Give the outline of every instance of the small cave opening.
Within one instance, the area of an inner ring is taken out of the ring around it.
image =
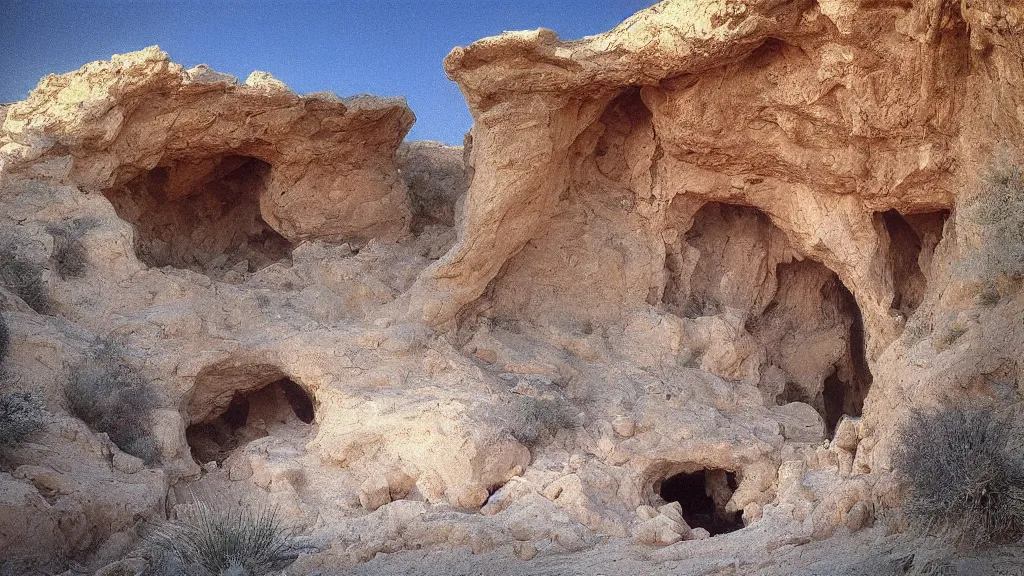
[[[239,155],[226,155],[211,158],[163,160],[154,168],[104,192],[120,218],[132,224],[136,230],[135,249],[140,260],[153,267],[170,266],[192,270],[219,278],[229,271],[252,272],[290,257],[292,244],[267,224],[260,214],[259,198],[269,179],[271,165],[257,158]]]
[[[729,471],[717,469],[704,469],[694,472],[682,472],[667,477],[655,485],[655,490],[660,497],[667,502],[678,502],[682,509],[683,518],[691,528],[704,528],[713,536],[732,532],[743,528],[742,512],[726,512],[726,507],[738,485],[736,474]]]
[[[255,390],[234,393],[227,407],[221,412],[201,422],[193,424],[186,429],[186,438],[195,460],[201,464],[213,461],[221,463],[236,450],[257,439],[268,436],[287,438],[304,438],[309,432],[315,419],[315,403],[304,387],[287,378],[283,378]]]
[[[848,351],[843,360],[844,364],[837,367],[835,371],[824,380],[822,392],[822,405],[827,437],[832,436],[838,423],[844,415],[858,417],[862,415],[863,406],[873,380],[873,376],[868,365],[865,332],[862,314],[854,296],[837,277],[835,286],[840,298],[841,312],[850,319]]]
[[[942,237],[944,224],[949,214],[948,210],[904,215],[893,209],[875,215],[876,219],[889,237],[889,265],[892,271],[893,279],[894,297],[891,308],[908,317],[920,306],[924,299],[931,262],[934,251]]]

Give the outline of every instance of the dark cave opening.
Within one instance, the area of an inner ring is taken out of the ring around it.
[[[162,161],[158,166],[133,178],[125,184],[103,191],[120,217],[133,225],[136,231],[135,248],[138,258],[149,266],[172,266],[218,276],[232,268],[249,273],[289,257],[292,244],[268,225],[260,215],[259,194],[265,189],[272,165],[256,158],[236,154],[209,158]]]
[[[809,404],[820,416],[828,435],[843,415],[860,416],[872,379],[867,360],[863,318],[857,301],[837,273],[822,263],[796,252],[781,229],[762,211],[754,207],[713,202],[699,204],[682,202],[673,216],[678,220],[678,237],[666,241],[665,282],[662,303],[666,311],[690,319],[722,315],[743,319],[745,329],[765,350],[759,386],[768,406],[799,402]],[[916,268],[918,251],[912,253]]]
[[[726,506],[738,486],[735,473],[716,469],[705,469],[690,473],[680,473],[667,477],[654,487],[656,491],[666,502],[679,502],[684,519],[691,528],[704,528],[713,536],[735,531],[744,528],[741,512],[726,512]]]
[[[888,258],[893,277],[894,298],[890,307],[909,317],[920,305],[924,298],[933,253],[942,236],[945,222],[950,214],[947,210],[904,215],[893,208],[874,216],[889,237],[889,254]]]
[[[849,343],[847,365],[838,368],[824,380],[822,394],[823,416],[825,423],[827,436],[831,437],[837,424],[844,415],[859,418],[862,414],[863,406],[873,380],[873,376],[868,365],[865,333],[862,314],[854,296],[837,277],[836,288],[839,292],[842,309],[846,316],[851,319],[849,330]]]
[[[810,405],[818,411],[825,425],[826,436],[831,436],[843,415],[857,417],[862,415],[863,405],[873,380],[867,361],[865,336],[862,317],[854,296],[833,273],[830,280],[821,287],[823,301],[832,301],[836,306],[836,312],[849,322],[847,351],[836,363],[821,384],[820,396],[811,392],[792,381],[787,381],[782,391],[776,399],[777,406],[793,402],[802,402]]]
[[[312,398],[304,388],[290,379],[283,378],[255,390],[241,393],[236,392],[224,411],[212,418],[189,426],[186,431],[186,438],[195,460],[200,463],[215,461],[221,463],[235,450],[256,439],[270,435],[290,435],[307,433],[315,419],[315,406]]]

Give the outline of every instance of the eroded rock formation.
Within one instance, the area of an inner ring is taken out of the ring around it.
[[[34,541],[98,568],[131,553],[141,521],[158,521],[200,492],[235,501],[271,501],[294,523],[311,547],[289,570],[449,573],[477,563],[514,572],[593,573],[613,562],[642,573],[813,574],[864,561],[903,562],[911,550],[926,563],[929,553],[878,512],[901,504],[889,467],[894,433],[908,410],[974,401],[997,407],[1018,403],[1023,301],[1012,270],[1000,275],[976,264],[991,235],[967,209],[1000,167],[1019,165],[1022,8],[1013,3],[667,0],[594,37],[564,42],[548,31],[508,33],[453,50],[443,65],[465,94],[475,122],[465,148],[401,141],[414,118],[401,100],[295,94],[267,74],[254,73],[243,85],[203,67],[185,71],[155,47],[43,80],[28,100],[7,107],[0,137],[0,239],[15,267],[0,270],[0,308],[14,335],[2,390],[31,391],[44,400],[50,419],[33,441],[0,450],[0,542],[10,558],[32,557]],[[76,362],[112,341],[160,394],[152,418],[158,457],[148,466],[71,416],[61,390]],[[79,240],[87,263],[81,276],[60,274],[57,225],[85,218]],[[25,282],[8,282],[10,269],[39,271]]]
[[[253,73],[244,84],[202,66],[186,71],[156,47],[87,66],[77,73],[46,77],[26,101],[15,104],[7,112],[3,150],[6,172],[51,177],[106,195],[122,218],[136,225],[139,258],[153,266],[170,265],[200,270],[229,269],[245,261],[254,270],[287,256],[291,243],[309,239],[365,241],[377,237],[395,237],[409,226],[409,210],[395,164],[394,151],[415,120],[403,99],[359,97],[343,100],[328,92],[300,97],[267,73]]]

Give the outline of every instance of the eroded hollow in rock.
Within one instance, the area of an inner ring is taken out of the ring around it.
[[[259,197],[267,182],[271,167],[267,162],[247,156],[228,155],[219,157],[181,161],[167,161],[119,186],[103,191],[120,217],[134,225],[136,232],[136,253],[140,260],[151,266],[170,266],[189,269],[218,277],[228,270],[254,271],[289,257],[292,244],[269,226],[260,215]]]
[[[803,402],[815,408],[825,423],[826,433],[830,434],[843,415],[860,416],[872,379],[867,360],[862,316],[855,299],[836,274],[820,263],[810,260],[779,264],[776,270],[777,288],[774,296],[761,315],[748,320],[747,329],[766,346],[766,357],[771,366],[780,368],[786,379],[781,393],[774,400],[780,406],[790,402]]]
[[[282,437],[306,436],[315,418],[315,408],[313,400],[303,388],[292,380],[285,378],[253,391],[245,393],[236,393],[225,410],[214,418],[188,427],[186,431],[186,438],[196,461],[202,463],[214,461],[221,463],[235,450],[256,439],[270,435]]]
[[[697,210],[688,229],[681,226],[678,240],[666,244],[666,284],[663,296],[664,307],[678,316],[692,318],[717,315],[727,309],[746,314],[763,309],[774,285],[775,263],[782,261],[790,250],[785,236],[764,213],[753,207],[710,202]]]
[[[664,309],[679,316],[694,319],[697,331],[710,324],[710,316],[731,327],[740,323],[761,349],[759,366],[747,369],[760,375],[759,387],[767,405],[803,402],[817,410],[829,434],[842,415],[859,416],[872,379],[866,359],[863,321],[856,300],[835,272],[795,250],[784,232],[763,212],[753,207],[710,202],[699,205],[684,197],[679,206],[670,206],[670,218],[676,218],[678,234],[666,243],[666,281],[662,301]],[[735,340],[740,343],[747,336],[740,333]]]
[[[717,469],[705,469],[690,473],[683,472],[669,476],[656,485],[655,489],[661,498],[667,502],[678,502],[681,506],[684,519],[691,528],[704,528],[713,536],[738,530],[744,527],[741,512],[727,512],[726,507],[738,485],[736,476],[733,472]]]
[[[935,249],[942,237],[944,224],[948,216],[948,212],[944,211],[905,215],[893,210],[876,214],[876,221],[880,221],[890,239],[889,262],[892,269],[895,295],[891,307],[907,316],[911,315],[923,301],[932,258]]]

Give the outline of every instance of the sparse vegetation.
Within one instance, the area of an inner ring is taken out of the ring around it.
[[[72,368],[64,393],[70,412],[85,422],[94,430],[107,433],[111,440],[123,451],[151,463],[156,457],[156,445],[151,433],[151,412],[156,403],[154,395],[148,383],[124,359],[117,351],[115,345],[107,343],[100,352]]]
[[[518,441],[527,446],[535,446],[547,434],[554,434],[560,429],[574,428],[578,426],[576,414],[568,402],[560,398],[535,397],[516,394],[512,396],[509,418],[507,422],[507,431]]]
[[[87,264],[87,253],[81,241],[85,234],[99,224],[94,218],[75,218],[47,226],[46,230],[53,238],[54,244],[51,259],[58,274],[65,280],[84,276]]]
[[[1,367],[8,354],[10,346],[10,335],[6,320],[2,314],[0,314],[0,365]]]
[[[254,302],[260,309],[264,309],[268,308],[271,304],[271,298],[266,294],[261,292],[254,295]]]
[[[928,335],[931,330],[926,322],[914,316],[907,323],[904,330],[904,337],[908,344],[908,345],[912,345],[920,341]]]
[[[0,284],[13,292],[35,311],[44,314],[49,312],[52,306],[43,278],[44,267],[40,264],[30,261],[19,254],[17,242],[8,235],[0,240]]]
[[[954,323],[947,326],[947,327],[938,338],[936,342],[936,348],[940,350],[945,350],[951,346],[962,336],[968,332],[967,327],[958,323]]]
[[[893,462],[895,475],[906,488],[908,499],[903,508],[911,519],[926,532],[936,531],[952,537],[958,544],[972,546],[1007,543],[1020,539],[1024,532],[1024,431],[1007,419],[983,410],[954,408],[931,413],[914,412],[898,433]]]
[[[985,306],[993,306],[999,303],[1001,299],[1001,296],[996,286],[992,283],[987,283],[975,297],[975,302],[980,305]]]
[[[218,576],[225,575],[260,576],[282,569],[296,559],[299,549],[295,544],[292,532],[284,526],[276,508],[263,506],[252,509],[219,509],[203,500],[185,507],[178,519],[159,526],[149,538],[157,550],[156,575]]]
[[[962,213],[965,220],[976,225],[979,236],[975,252],[965,263],[974,268],[971,275],[990,285],[1001,278],[1019,279],[1024,276],[1024,168],[1018,166],[994,170],[989,176],[977,197],[963,205]]]
[[[44,420],[44,412],[40,400],[27,393],[10,393],[0,395],[0,446],[12,446],[22,441],[28,436],[42,428]]]

